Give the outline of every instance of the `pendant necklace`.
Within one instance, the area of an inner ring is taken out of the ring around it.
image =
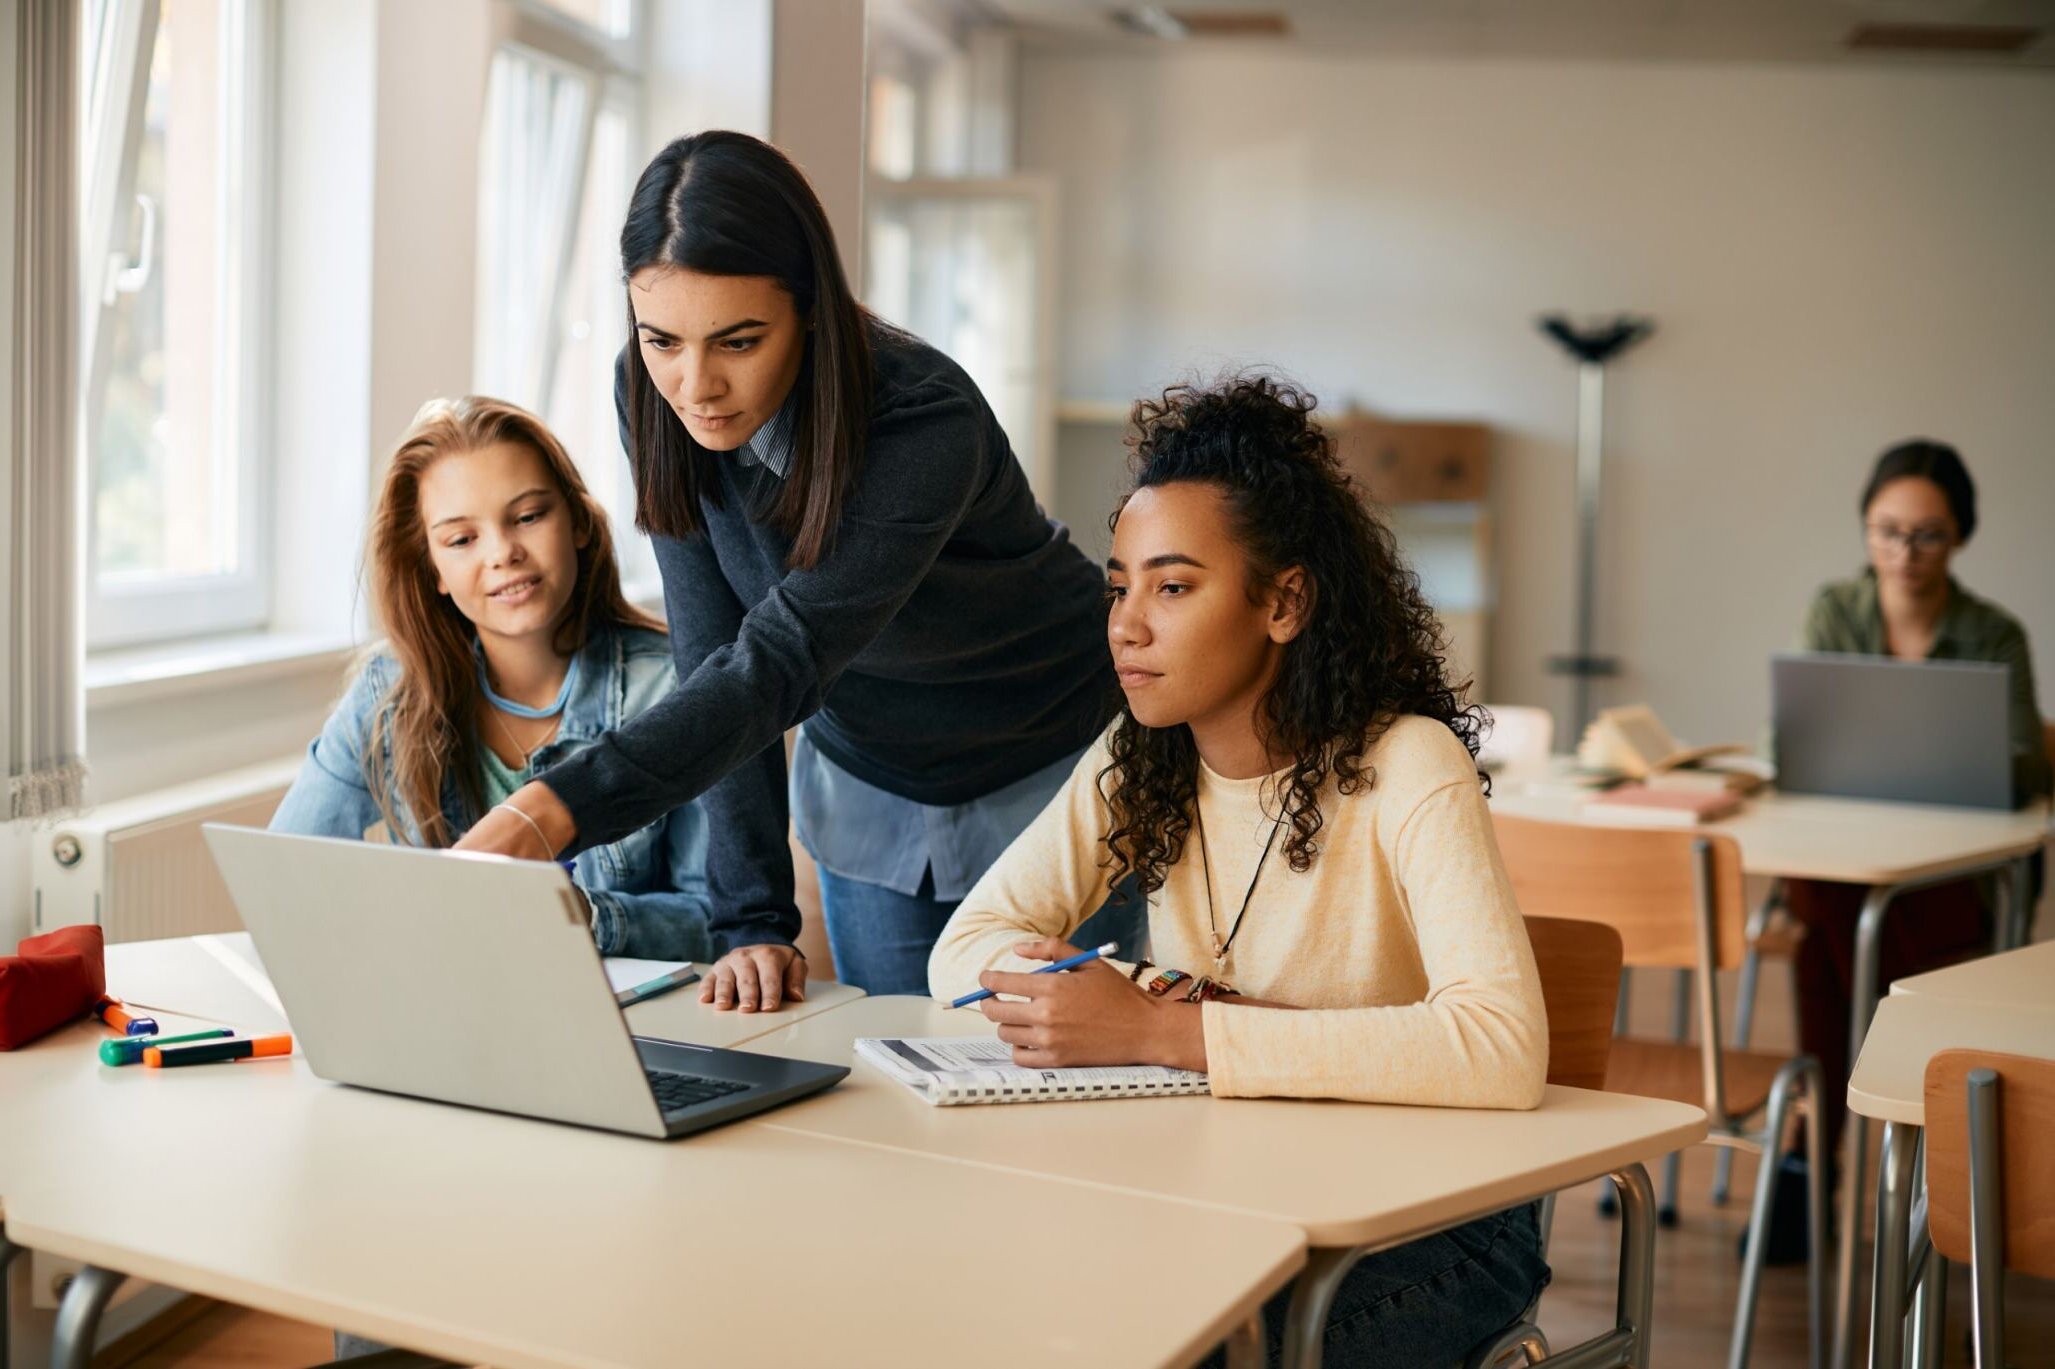
[[[1282,825],[1284,814],[1280,812],[1253,873],[1243,901],[1225,940],[1220,935],[1215,914],[1215,901],[1202,810],[1195,796],[1193,807],[1201,851],[1207,898],[1208,921],[1216,970],[1222,968],[1249,908],[1253,893]]]
[[[545,735],[538,739],[533,746],[523,747],[503,714],[498,708],[488,704],[487,709],[512,747],[521,757],[520,771],[526,770],[535,751],[539,750],[558,734],[560,723],[553,723]]]
[[[521,769],[525,771],[534,753],[559,734],[561,727],[561,717],[576,684],[578,675],[578,656],[572,657],[556,698],[550,705],[538,708],[504,698],[494,689],[482,648],[474,643],[480,686],[484,694],[487,708],[503,735],[522,758]],[[531,720],[552,719],[549,730],[531,746],[523,747],[506,719],[509,714]]]

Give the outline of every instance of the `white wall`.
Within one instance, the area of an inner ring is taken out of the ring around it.
[[[862,201],[866,129],[866,37],[864,0],[790,0],[774,5],[770,101],[771,139],[804,170],[829,220],[849,283],[860,295],[862,274]]]
[[[2055,78],[2047,74],[1816,67],[1334,59],[1256,51],[1158,56],[1024,55],[1021,166],[1055,175],[1062,190],[1060,384],[1065,399],[1127,400],[1193,367],[1262,360],[1289,369],[1335,406],[1351,401],[1402,415],[1478,418],[1494,424],[1501,591],[1491,653],[1495,698],[1567,708],[1568,686],[1540,666],[1571,634],[1573,367],[1532,325],[1541,311],[1646,311],[1661,331],[1619,366],[1611,397],[1599,647],[1624,656],[1628,674],[1597,692],[1600,703],[1648,698],[1680,734],[1697,740],[1752,739],[1767,713],[1767,653],[1792,643],[1814,585],[1860,565],[1856,496],[1870,461],[1891,440],[1924,432],[1958,443],[1979,480],[1987,523],[1958,564],[1964,582],[2017,612],[2040,649],[2043,712],[2055,712],[2055,451]],[[1097,526],[1103,509],[1062,507],[1073,526]]]

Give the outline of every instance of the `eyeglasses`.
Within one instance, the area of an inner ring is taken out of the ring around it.
[[[1929,526],[1905,530],[1889,523],[1872,523],[1866,525],[1866,533],[1871,543],[1881,548],[1898,550],[1921,555],[1936,553],[1948,547],[1953,541],[1952,534],[1943,528]]]

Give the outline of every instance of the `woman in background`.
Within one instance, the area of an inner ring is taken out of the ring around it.
[[[636,715],[673,688],[669,647],[662,625],[628,604],[621,591],[608,522],[561,444],[538,418],[502,400],[470,397],[429,402],[420,412],[389,463],[371,524],[367,556],[376,613],[388,641],[365,661],[325,726],[270,825],[280,831],[446,848],[536,773]],[[593,940],[602,954],[683,960],[707,959],[706,822],[698,806],[688,804],[577,858],[572,877],[588,903]]]
[[[1906,661],[1968,661],[2004,664],[2011,674],[2009,715],[2015,803],[2047,795],[2050,775],[2026,635],[2016,617],[1965,589],[1950,573],[1951,562],[1978,526],[1975,485],[1958,453],[1946,444],[1920,438],[1893,446],[1879,457],[1859,500],[1868,564],[1860,576],[1821,587],[1805,617],[1803,650],[1883,656]],[[1820,1106],[1829,1154],[1836,1154],[1845,1114],[1845,1094],[1837,1083],[1850,1075],[1849,1034],[1856,927],[1867,888],[1856,884],[1794,879],[1785,883],[1787,910],[1807,931],[1797,950],[1795,971],[1801,1050],[1820,1059],[1828,1084]],[[1879,958],[1882,984],[1965,958],[1990,944],[1993,916],[1976,881],[1965,880],[1901,895],[1884,924]],[[1794,1154],[1783,1162],[1791,1175],[1780,1186],[1768,1253],[1773,1263],[1804,1258],[1802,1161]]]

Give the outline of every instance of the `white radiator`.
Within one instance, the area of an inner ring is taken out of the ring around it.
[[[33,932],[42,933],[67,925],[99,924],[110,943],[239,930],[241,925],[202,836],[202,823],[219,822],[260,827],[267,824],[303,759],[298,755],[96,807],[77,817],[36,831],[32,837]]]

